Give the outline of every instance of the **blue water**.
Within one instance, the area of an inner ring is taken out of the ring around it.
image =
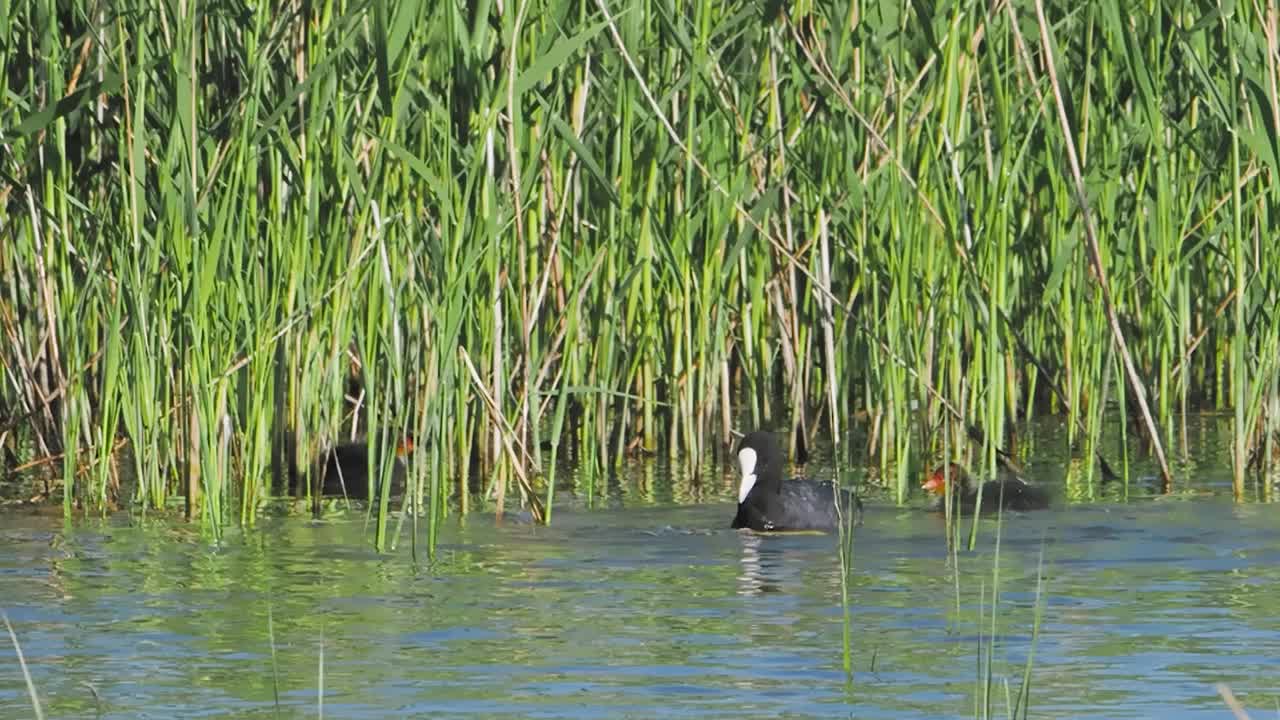
[[[28,514],[0,515],[0,605],[12,622],[47,717],[160,718],[388,717],[533,718],[972,718],[984,692],[982,661],[991,651],[991,715],[1008,717],[1030,658],[1029,718],[1230,718],[1215,685],[1224,682],[1256,717],[1274,717],[1280,691],[1280,523],[1270,504],[1234,504],[1217,479],[1179,497],[1058,503],[1053,511],[1004,517],[996,556],[996,523],[984,522],[975,550],[949,553],[936,515],[873,501],[856,533],[851,591],[852,675],[842,669],[840,575],[835,536],[763,536],[729,530],[731,475],[715,474],[697,505],[672,494],[638,503],[635,487],[595,511],[564,503],[547,528],[480,515],[446,521],[436,564],[413,563],[408,535],[386,556],[372,552],[361,513],[315,522],[298,517],[270,518],[215,545],[180,522],[121,516],[74,523]],[[6,633],[0,637],[0,718],[34,717],[17,658]],[[1032,632],[1039,601],[1039,637]]]

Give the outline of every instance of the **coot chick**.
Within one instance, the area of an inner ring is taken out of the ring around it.
[[[1031,484],[1014,473],[1002,470],[997,474],[997,478],[981,484],[981,514],[993,514],[998,510],[1027,511],[1049,508],[1049,495],[1046,490]],[[953,510],[972,515],[978,505],[979,490],[974,481],[964,469],[955,463],[949,463],[953,502]],[[944,511],[946,480],[944,466],[939,466],[933,470],[922,486],[924,490],[938,496],[931,507],[936,511]]]
[[[320,454],[313,464],[315,471],[323,473],[322,495],[344,497],[351,499],[367,500],[369,496],[369,446],[364,440],[334,446],[329,452]],[[413,448],[413,439],[406,437],[397,445],[395,462],[392,469],[391,482],[392,495],[402,492],[405,484],[405,457]]]
[[[836,488],[832,482],[797,478],[783,482],[783,454],[774,436],[766,431],[754,431],[743,437],[737,453],[741,474],[738,509],[732,525],[734,529],[748,528],[757,531],[797,531],[806,530],[833,531],[839,527],[842,517],[847,521],[851,510],[860,518],[862,510],[861,500],[847,490],[839,489],[840,513],[836,507]]]

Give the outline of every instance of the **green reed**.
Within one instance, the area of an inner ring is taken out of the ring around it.
[[[37,720],[43,720],[44,716],[43,709],[20,643],[16,634],[5,611],[0,610],[0,618],[3,622],[11,641],[22,673],[28,696],[31,702],[34,716]]]
[[[638,451],[694,456],[729,445],[736,423],[784,428],[803,441],[862,422],[867,443],[846,452],[870,455],[902,503],[917,484],[909,469],[949,448],[991,468],[1016,422],[1037,413],[1065,413],[1085,453],[1116,451],[1098,440],[1105,399],[1147,397],[1156,421],[1140,431],[1177,446],[1177,417],[1199,407],[1232,408],[1238,489],[1249,467],[1270,468],[1277,429],[1278,270],[1263,260],[1274,252],[1277,97],[1271,85],[1275,43],[1257,6],[1210,16],[1188,2],[1160,8],[1049,4],[1042,28],[1033,2],[957,4],[926,17],[922,6],[649,2],[327,3],[281,12],[231,1],[166,4],[16,1],[0,23],[2,174],[0,423],[28,459],[59,458],[65,510],[134,501],[155,510],[175,496],[216,535],[227,522],[251,524],[286,460],[304,468],[327,446],[354,437],[372,443],[370,478],[388,476],[399,436],[415,435],[412,503],[428,518],[512,501],[550,510],[556,463],[568,456],[584,468],[581,491],[598,494],[612,467]],[[1118,351],[1085,230],[1091,223],[1126,352]],[[370,513],[377,545],[394,543],[389,494],[378,493]],[[1075,148],[1090,214],[1084,215],[1066,148]],[[1046,40],[1058,73],[1045,72]]]
[[[988,537],[991,542],[990,575],[969,573],[965,565],[972,556],[973,545],[965,550],[961,549],[959,523],[949,516],[947,522],[949,542],[948,560],[953,582],[953,610],[957,622],[967,622],[964,599],[973,589],[962,589],[962,584],[971,583],[976,578],[978,582],[976,616],[970,616],[976,625],[975,670],[972,714],[974,718],[989,718],[997,715],[996,706],[1002,693],[1005,707],[1002,716],[1014,718],[1028,716],[1031,702],[1032,674],[1047,599],[1045,595],[1044,544],[1042,540],[1036,567],[1037,578],[1027,657],[1020,670],[1020,682],[1015,690],[1008,677],[1001,678],[997,670],[1001,638],[1009,624],[1008,613],[1001,601],[1001,592],[1007,583],[1002,574],[1003,530],[1002,513],[997,510],[995,518],[984,524],[994,532]]]

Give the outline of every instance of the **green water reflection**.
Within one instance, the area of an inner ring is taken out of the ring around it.
[[[483,515],[447,520],[434,566],[413,564],[407,537],[388,555],[372,553],[362,513],[340,514],[319,523],[296,517],[268,517],[254,531],[232,531],[218,547],[178,522],[124,516],[65,525],[44,515],[0,516],[0,604],[14,624],[49,718],[315,717],[321,697],[327,717],[679,717],[825,717],[920,718],[973,717],[982,644],[990,639],[995,523],[984,524],[976,551],[949,558],[938,518],[915,508],[895,508],[874,494],[856,538],[853,584],[854,677],[841,671],[840,574],[832,536],[763,537],[730,531],[732,475],[710,464],[697,483],[656,463],[627,469],[589,510],[581,500],[558,503],[554,526],[544,528]],[[1042,452],[1029,469],[1062,490],[1054,511],[1005,518],[1002,528],[993,672],[994,714],[1005,717],[1005,694],[1017,695],[1031,642],[1042,551],[1044,606],[1030,689],[1032,718],[1227,717],[1214,683],[1226,683],[1259,717],[1275,708],[1280,651],[1280,525],[1270,504],[1230,502],[1229,472],[1204,466],[1186,474],[1173,497],[1130,491],[1128,503],[1101,487],[1090,502],[1070,502],[1068,461]],[[0,718],[33,716],[16,656],[0,653]]]

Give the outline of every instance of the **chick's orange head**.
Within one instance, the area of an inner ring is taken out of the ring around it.
[[[939,495],[945,493],[947,478],[947,466],[938,466],[929,475],[921,487],[926,491],[930,493]],[[951,481],[954,483],[959,482],[963,470],[953,463],[951,463],[949,472]]]

